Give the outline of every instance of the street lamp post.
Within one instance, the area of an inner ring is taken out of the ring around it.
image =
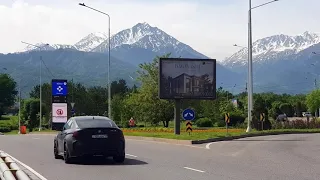
[[[18,117],[19,115],[18,120],[18,124],[19,122],[18,129],[19,127],[18,134],[22,133],[21,132],[21,78],[19,81],[19,113]]]
[[[108,115],[110,119],[111,117],[111,91],[110,74],[111,56],[110,52],[112,51],[110,50],[111,48],[110,46],[111,42],[110,29],[111,25],[110,21],[111,21],[110,15],[106,13],[91,7],[86,5],[83,3],[79,3],[79,5],[90,9],[105,15],[108,17],[108,70],[107,68],[108,74]]]
[[[252,17],[251,12],[252,10],[257,8],[274,2],[275,2],[280,0],[273,0],[263,4],[253,7],[252,6],[251,0],[249,0],[248,22],[248,123],[246,132],[250,132],[252,128],[251,127],[252,118],[253,102],[253,72],[252,63],[253,65],[252,58]]]
[[[40,78],[39,76],[40,82],[39,92],[40,100],[40,113],[39,122],[40,120],[39,125],[39,131],[41,131],[42,121],[42,60],[43,62],[42,57],[40,54]],[[24,44],[26,44],[40,49],[40,51],[42,47],[35,45],[33,44],[22,41],[20,41]],[[50,45],[49,44],[45,44],[43,47],[46,46]]]

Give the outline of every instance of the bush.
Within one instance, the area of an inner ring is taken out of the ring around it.
[[[245,117],[241,116],[242,115],[230,113],[230,123],[227,125],[231,126],[235,126],[235,125],[244,123],[245,119]]]
[[[213,127],[212,121],[208,118],[201,118],[196,121],[196,125],[199,127]]]
[[[12,121],[8,120],[4,121],[0,121],[0,132],[10,132],[12,130],[17,130],[18,128],[18,124],[14,124]]]
[[[10,132],[11,130],[11,128],[9,124],[7,124],[1,123],[0,126],[0,132]]]
[[[282,122],[278,122],[274,121],[272,124],[273,129],[311,129],[320,128],[320,122],[316,120],[311,120],[308,122],[304,120],[300,119],[297,119],[297,120]]]

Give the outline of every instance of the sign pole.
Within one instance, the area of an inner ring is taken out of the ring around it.
[[[195,119],[195,111],[189,108],[188,108],[184,110],[182,114],[183,119],[186,121],[186,133],[187,131],[189,135],[191,135],[192,129],[192,123],[191,121]]]
[[[228,123],[226,121],[226,129],[228,135]]]
[[[265,117],[265,113],[260,113],[260,119],[262,127],[262,132],[264,129],[264,125]]]
[[[226,128],[227,134],[228,136],[228,123],[230,123],[230,114],[228,113],[226,113],[225,116]]]
[[[181,106],[180,101],[180,99],[175,99],[174,117],[174,131],[175,135],[180,135],[180,115],[181,117],[180,110]]]

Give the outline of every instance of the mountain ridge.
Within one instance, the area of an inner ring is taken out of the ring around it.
[[[260,39],[256,40],[253,44],[253,62],[263,64],[268,63],[273,61],[271,60],[277,60],[281,59],[286,58],[291,55],[297,54],[302,51],[316,44],[320,43],[320,35],[316,33],[309,32],[308,30],[303,33],[298,35],[293,36],[281,34],[270,36]],[[226,59],[221,63],[225,66],[231,67],[246,66],[247,62],[248,52],[246,47],[241,49]]]

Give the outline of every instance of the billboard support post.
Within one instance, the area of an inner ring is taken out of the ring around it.
[[[159,65],[159,99],[174,100],[175,105],[174,108],[174,133],[179,136],[180,132],[180,123],[181,115],[180,111],[181,105],[181,100],[185,99],[204,100],[216,100],[216,59],[202,59],[180,58],[160,58]],[[196,113],[192,111],[193,112],[187,115]]]
[[[180,111],[181,107],[181,103],[180,99],[175,99],[174,103],[175,101],[174,116],[174,131],[175,135],[180,135],[180,118],[181,114]]]

